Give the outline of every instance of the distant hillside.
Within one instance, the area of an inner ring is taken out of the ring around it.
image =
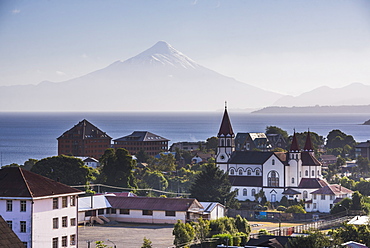
[[[300,113],[307,114],[317,114],[334,113],[338,114],[345,113],[369,113],[370,115],[370,105],[345,105],[343,106],[318,106],[296,107],[278,107],[274,106],[270,107],[266,107],[262,109],[253,112],[251,113],[266,114],[277,114],[281,113],[296,114]]]

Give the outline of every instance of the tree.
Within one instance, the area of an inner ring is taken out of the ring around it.
[[[57,156],[45,158],[35,163],[31,170],[33,172],[41,175],[68,185],[83,185],[88,183],[88,181],[92,180],[94,177],[93,173],[94,169],[85,166],[81,159],[69,156],[61,155]]]
[[[188,223],[184,223],[180,220],[177,220],[176,224],[174,225],[173,234],[175,237],[174,241],[174,245],[177,247],[182,247],[189,244],[194,238],[195,236],[195,232],[193,227]]]
[[[327,148],[327,153],[330,154],[337,155],[335,156],[340,155],[344,157],[351,156],[353,157],[356,144],[356,142],[353,137],[354,136],[348,135],[337,129],[329,132],[327,136],[326,143],[325,147]]]
[[[27,170],[31,170],[32,168],[38,161],[37,159],[30,159],[32,158],[28,159],[28,160],[24,162],[24,164],[23,168]]]
[[[244,218],[239,215],[237,215],[235,219],[235,225],[239,233],[240,232],[247,234],[248,237],[251,231],[251,228],[249,222]]]
[[[284,211],[287,213],[306,213],[306,212],[302,206],[300,205],[293,205],[289,207]]]
[[[143,239],[143,246],[142,244],[141,248],[152,248],[152,241],[151,240],[146,238],[145,236]]]
[[[308,248],[319,248],[328,247],[331,243],[329,237],[318,231],[314,231],[316,232],[310,232],[308,236],[299,236],[292,238],[290,238],[288,242],[291,248],[299,248],[303,247]]]
[[[139,152],[137,152],[135,156],[136,156],[137,160],[142,163],[147,163],[148,159],[149,161],[150,156],[142,149],[140,149]]]
[[[287,131],[284,130],[276,126],[267,126],[265,132],[267,134],[279,134],[287,141],[289,136]]]
[[[198,199],[199,201],[218,202],[222,203],[228,207],[238,207],[239,203],[235,198],[236,194],[236,191],[231,192],[231,184],[228,178],[228,174],[219,169],[216,164],[210,163],[205,166],[204,171],[200,172],[196,177],[194,182],[190,188],[191,197]]]
[[[218,138],[214,136],[209,138],[206,141],[206,148],[207,150],[211,150],[216,152],[218,144]]]
[[[170,171],[175,171],[176,169],[175,161],[176,162],[174,155],[170,153],[168,154],[161,153],[160,156],[160,158],[157,158],[153,157],[148,160],[149,162],[149,167],[153,169],[154,170],[169,172]]]
[[[198,240],[201,244],[201,248],[203,243],[209,235],[210,233],[210,222],[209,220],[205,220],[201,217],[200,217],[194,227],[195,231],[195,236],[196,240]]]
[[[102,167],[102,171],[100,179],[101,182],[106,183],[110,185],[128,188],[137,188],[136,180],[133,174],[133,170],[135,166],[135,162],[132,157],[126,149],[120,148],[116,150],[109,148],[105,152],[101,158],[100,161]]]
[[[211,233],[212,235],[228,233],[229,234],[235,234],[238,230],[235,224],[235,220],[232,218],[227,217],[223,217],[221,218],[220,218],[213,220],[210,221],[210,225]]]
[[[358,156],[357,161],[358,168],[361,173],[361,174],[366,175],[367,175],[370,169],[370,163],[368,158],[366,157]]]
[[[142,183],[144,187],[146,186],[152,188],[162,190],[166,190],[168,186],[168,182],[161,172],[157,171],[154,171],[146,170],[144,174],[142,179]]]

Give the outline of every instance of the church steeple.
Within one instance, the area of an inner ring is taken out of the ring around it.
[[[300,151],[296,135],[296,134],[294,129],[294,132],[291,145],[290,148],[290,152],[298,152]]]
[[[312,142],[310,132],[308,129],[305,145],[304,147],[304,151],[312,152],[314,151]]]
[[[233,137],[235,136],[233,131],[231,123],[229,117],[227,109],[226,102],[225,103],[225,108],[223,117],[220,128],[218,134],[218,138],[223,137]]]

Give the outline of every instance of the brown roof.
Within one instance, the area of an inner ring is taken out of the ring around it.
[[[96,138],[105,139],[111,139],[111,137],[91,123],[85,119],[84,119],[67,131],[65,132],[59,137],[57,139],[65,138],[82,139],[98,139]]]
[[[234,134],[230,120],[228,114],[226,106],[225,109],[223,117],[219,131],[218,136],[218,137],[223,136],[234,136]]]
[[[311,151],[315,150],[313,148],[313,144],[312,144],[310,132],[308,131],[306,138],[305,146],[304,147],[304,151]]]
[[[289,188],[285,190],[282,194],[292,195],[301,194],[300,192],[295,190],[291,188]]]
[[[353,191],[346,188],[342,186],[337,184],[332,184],[334,185],[328,185],[311,193],[311,194],[315,194],[332,195],[349,194],[353,193]]]
[[[262,187],[262,176],[229,176],[229,180],[232,186],[251,186]]]
[[[293,152],[298,152],[300,150],[298,144],[298,142],[296,137],[296,133],[294,131],[293,139],[290,147],[290,151]]]
[[[328,185],[329,184],[325,181],[321,179],[317,178],[302,178],[299,185],[298,184],[298,188],[321,188]]]
[[[19,167],[9,167],[0,169],[0,197],[31,197],[29,198],[48,196],[64,194],[83,193],[83,192],[79,190],[53,180],[23,169]]]
[[[321,166],[322,164],[309,152],[303,152],[301,153],[302,165],[305,166]]]
[[[166,198],[158,197],[160,198],[152,197],[127,197],[105,196],[113,208],[127,209],[144,210],[151,210],[174,211],[187,211],[193,208],[203,208],[201,204],[195,199],[175,198]]]
[[[5,221],[0,214],[0,247],[3,248],[22,248],[26,247],[24,245],[18,237],[12,230]]]

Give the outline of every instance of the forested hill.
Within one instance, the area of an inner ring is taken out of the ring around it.
[[[331,113],[335,113],[339,114],[344,113],[370,113],[370,105],[354,105],[332,106],[321,106],[315,105],[317,106],[297,107],[278,107],[276,106],[266,107],[262,109],[252,112],[253,113],[264,114],[277,114],[281,113],[294,114],[298,113],[303,114],[310,114]]]

